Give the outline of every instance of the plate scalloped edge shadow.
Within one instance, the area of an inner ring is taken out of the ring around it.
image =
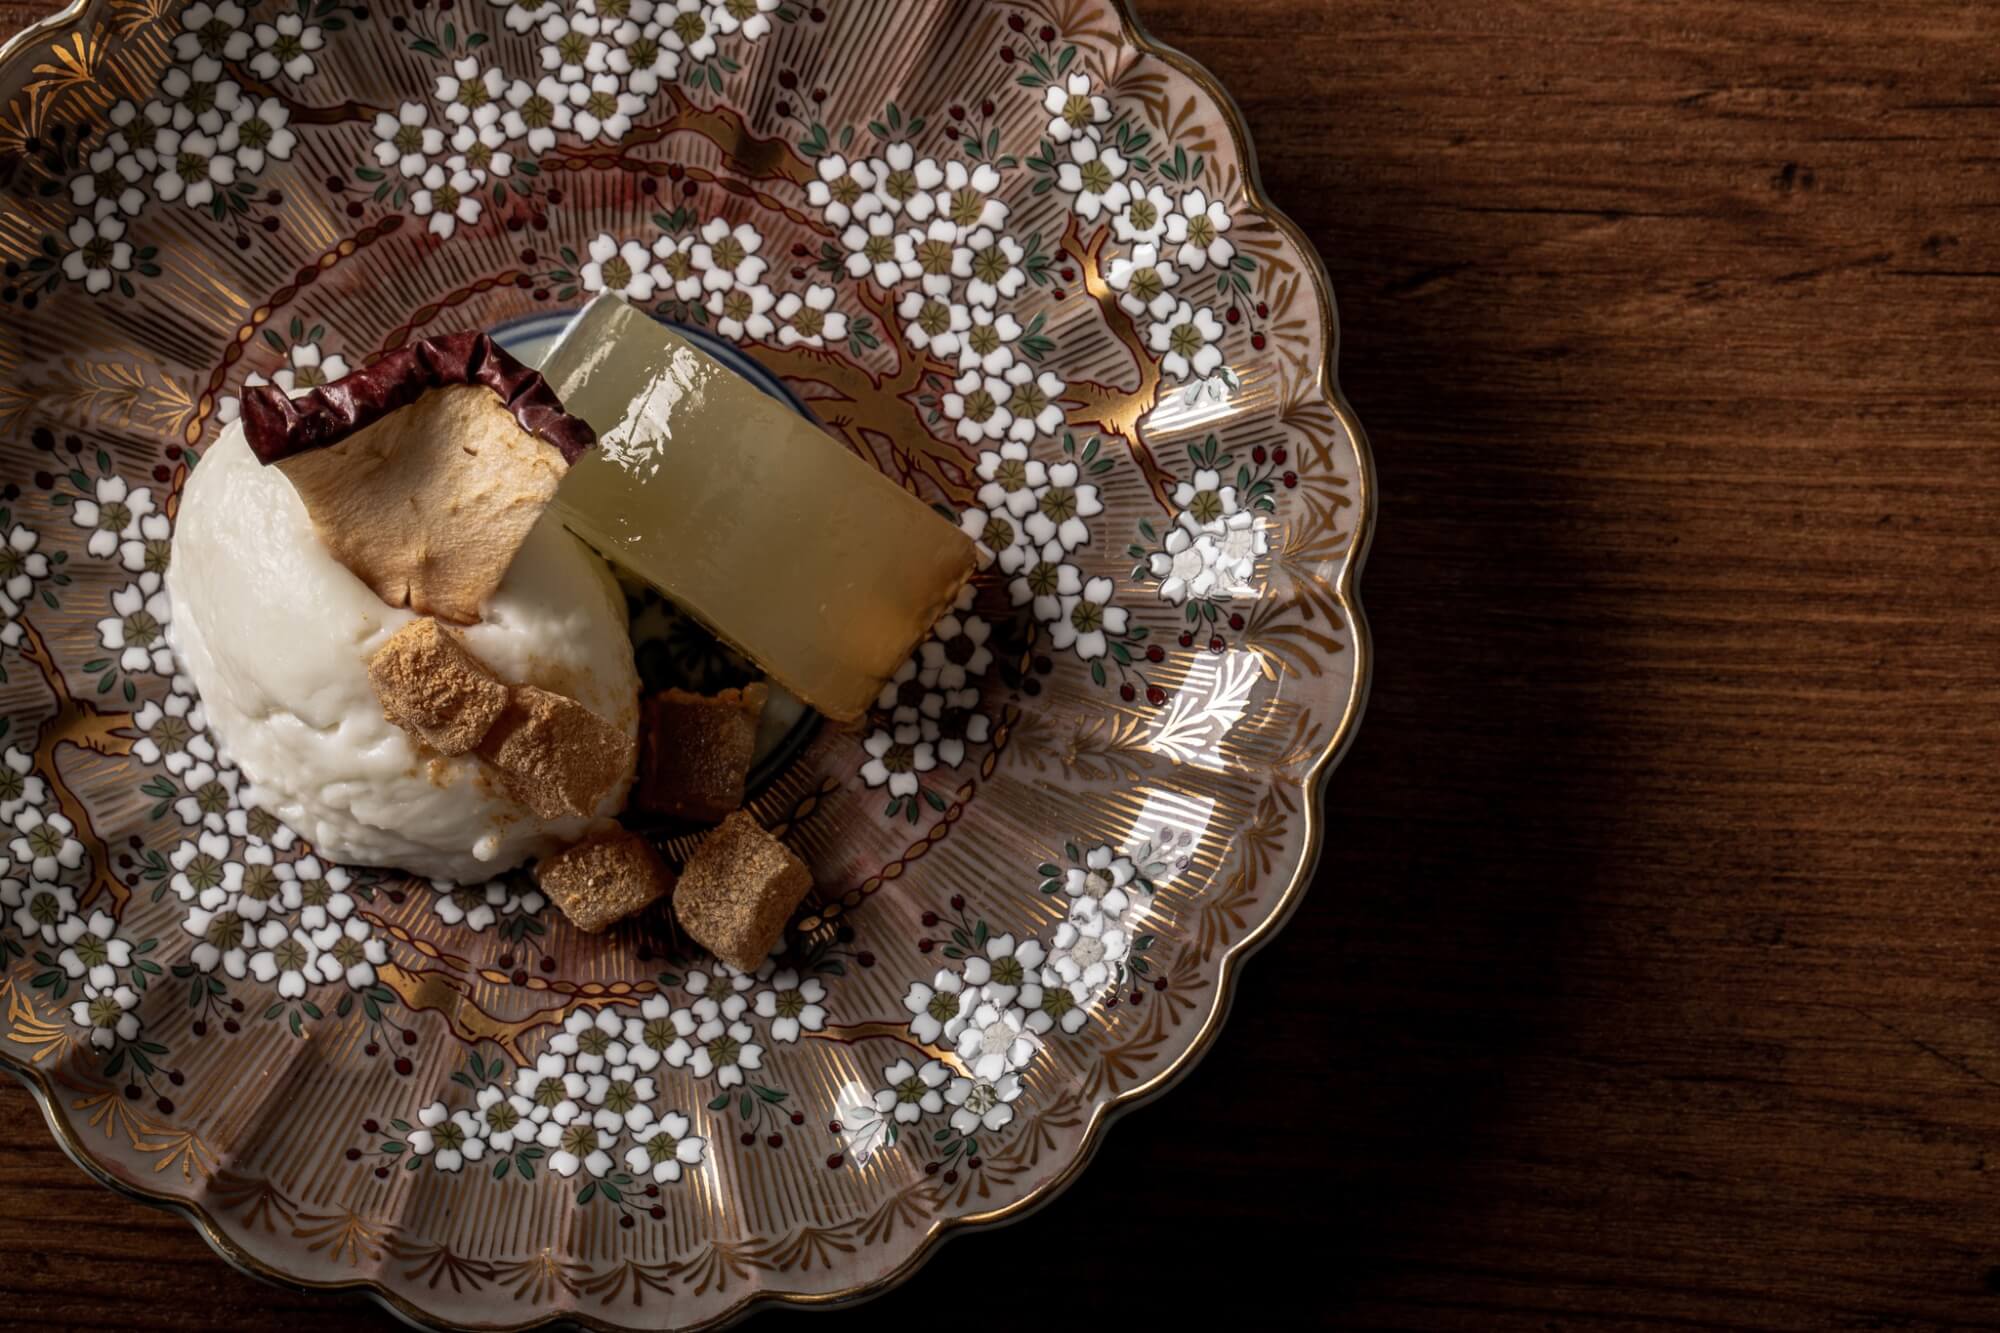
[[[1229,129],[1243,168],[1243,187],[1252,209],[1298,246],[1317,298],[1326,353],[1314,381],[1354,447],[1360,496],[1355,531],[1330,592],[1348,617],[1354,641],[1355,673],[1340,723],[1301,784],[1306,835],[1298,868],[1270,913],[1222,953],[1210,1010],[1181,1056],[1155,1076],[1093,1107],[1078,1150],[1056,1174],[1018,1200],[990,1211],[934,1220],[901,1264],[856,1288],[827,1293],[754,1291],[685,1333],[731,1325],[761,1309],[786,1306],[811,1308],[855,1305],[897,1288],[927,1262],[943,1242],[960,1233],[1019,1221],[1060,1195],[1093,1160],[1111,1120],[1156,1098],[1190,1072],[1210,1050],[1232,1007],[1239,967],[1282,928],[1303,898],[1323,851],[1325,816],[1322,805],[1330,776],[1350,746],[1365,712],[1374,667],[1372,638],[1359,593],[1359,582],[1374,535],[1378,503],[1371,443],[1338,382],[1339,320],[1330,278],[1312,240],[1267,195],[1242,111],[1221,83],[1198,61],[1152,36],[1134,13],[1132,0],[1106,0],[1119,16],[1123,38],[1144,58],[1160,60],[1194,82],[1213,100]],[[112,1176],[92,1159],[52,1103],[53,1091],[41,1071],[0,1055],[0,1066],[26,1085],[64,1154],[99,1183],[123,1196],[185,1217],[215,1252],[239,1272],[296,1292],[360,1292],[413,1328],[446,1328],[373,1276],[326,1282],[302,1281],[271,1268],[238,1246],[200,1203],[141,1188]],[[98,0],[72,0],[66,7],[0,43],[0,70],[31,45],[79,22]],[[467,1326],[515,1333],[560,1326],[624,1333],[624,1329],[579,1311],[559,1311],[515,1323]]]

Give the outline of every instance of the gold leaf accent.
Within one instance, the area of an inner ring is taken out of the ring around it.
[[[43,381],[0,383],[0,429],[13,428],[30,408],[50,412],[72,425],[118,424],[163,436],[177,435],[195,406],[187,388],[143,363],[125,361],[93,362],[71,357],[64,362],[63,371]]]
[[[30,1062],[39,1065],[48,1062],[51,1068],[61,1065],[75,1040],[74,1031],[67,1023],[43,1018],[35,1009],[31,992],[10,977],[6,983],[8,1039],[21,1045],[35,1048]]]
[[[359,1268],[364,1256],[372,1262],[383,1258],[382,1224],[372,1223],[350,1210],[332,1214],[303,1214],[292,1228],[292,1237],[308,1241],[307,1250],[315,1253],[326,1249],[329,1258],[338,1261],[344,1253],[350,1266]]]

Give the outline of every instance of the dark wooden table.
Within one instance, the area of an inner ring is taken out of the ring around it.
[[[988,1292],[1030,1324],[1179,1328],[1191,1291],[1251,1295],[1330,1326],[1436,1329],[2000,1327],[2000,439],[2000,7],[1979,3],[1582,0],[1143,0],[1152,28],[1207,63],[1244,103],[1271,191],[1320,243],[1342,302],[1345,385],[1375,440],[1383,519],[1364,587],[1381,652],[1370,718],[1331,788],[1330,851],[1314,891],[1282,937],[1248,969],[1224,1040],[1182,1087],[1117,1128],[1080,1185],[1012,1230],[955,1241],[904,1289],[824,1327],[902,1327],[961,1314]],[[106,1194],[59,1155],[24,1091],[0,1087],[0,1316],[39,1326],[328,1330],[380,1319],[357,1301],[284,1294],[228,1271],[182,1222]]]

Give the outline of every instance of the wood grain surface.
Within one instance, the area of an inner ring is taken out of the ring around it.
[[[1243,102],[1269,186],[1326,254],[1344,315],[1343,382],[1373,437],[1384,499],[1365,591],[1380,650],[1371,714],[1330,792],[1329,858],[1290,928],[1248,968],[1224,1039],[1178,1090],[1119,1125],[1076,1188],[1015,1228],[954,1241],[904,1290],[820,1326],[902,1328],[997,1306],[1039,1327],[1183,1328],[1190,1293],[1224,1292],[1317,1326],[1416,1329],[2000,1327],[2000,541],[2000,5],[1686,0],[1141,0],[1151,28],[1209,65]],[[25,1326],[322,1330],[387,1322],[358,1300],[285,1294],[229,1271],[183,1222],[109,1195],[61,1157],[23,1090],[0,1091],[0,1310]]]

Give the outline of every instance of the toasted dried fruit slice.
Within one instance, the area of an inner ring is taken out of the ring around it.
[[[411,621],[389,638],[369,659],[368,674],[387,718],[442,755],[459,755],[473,751],[508,705],[509,688],[493,676],[437,619],[426,617]]]
[[[708,834],[685,865],[674,895],[674,914],[690,936],[722,961],[745,972],[753,972],[779,943],[788,920],[813,885],[809,869],[748,813],[738,810]]]
[[[639,783],[634,799],[635,808],[676,817],[708,821],[720,819],[743,804],[746,777],[754,756],[759,721],[769,692],[762,682],[708,696],[672,688],[643,700]]]
[[[511,688],[508,705],[478,747],[478,754],[496,770],[507,794],[542,819],[593,815],[601,800],[632,770],[633,758],[632,740],[619,728],[574,699],[532,686],[518,685]]]
[[[566,413],[544,381],[482,334],[461,334],[421,342],[294,401],[271,385],[247,390],[243,408],[246,439],[261,461],[284,468],[331,552],[387,602],[460,624],[474,623],[571,462],[595,441],[588,425]]]
[[[581,931],[595,934],[663,897],[673,885],[673,876],[647,839],[620,829],[589,838],[543,860],[536,866],[536,879],[541,889]]]

